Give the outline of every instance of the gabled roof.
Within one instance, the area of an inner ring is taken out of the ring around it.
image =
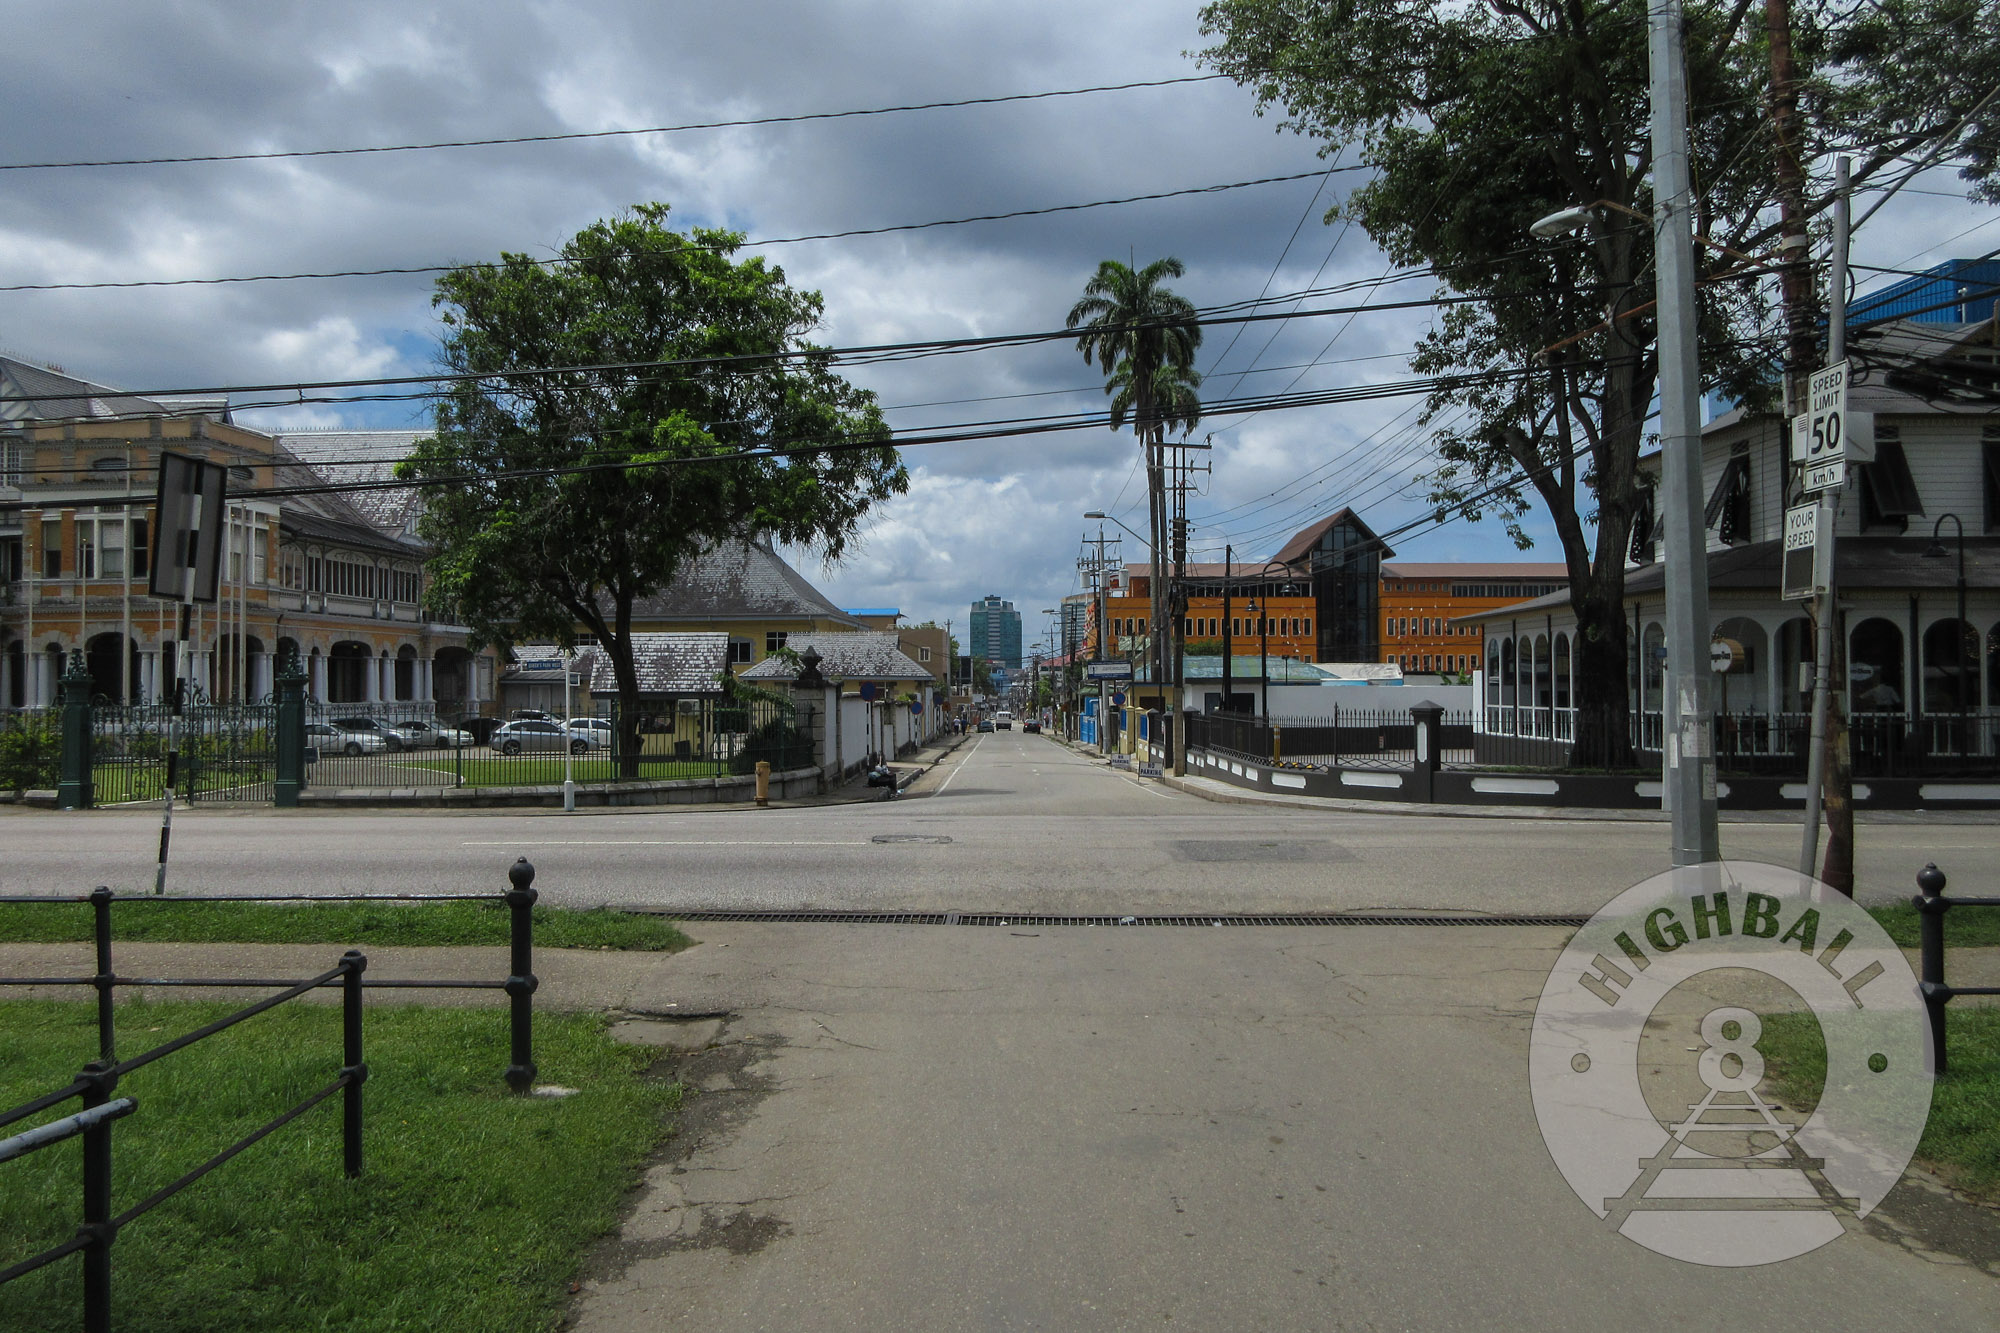
[[[52,421],[169,414],[168,405],[129,394],[0,354],[0,421]]]
[[[774,551],[767,539],[760,537],[724,541],[683,565],[670,586],[634,602],[632,614],[635,622],[749,620],[824,619],[843,625],[858,625],[858,621],[826,598]]]
[[[820,654],[819,673],[829,681],[889,681],[931,682],[934,678],[932,671],[901,652],[895,632],[851,632],[791,633],[786,646],[802,654],[809,648]],[[789,682],[795,679],[797,668],[783,658],[768,658],[740,674],[742,679]]]
[[[1558,562],[1509,562],[1419,563],[1396,562],[1381,564],[1381,575],[1386,578],[1423,579],[1516,579],[1542,581],[1568,579],[1568,565]]]
[[[1310,554],[1329,530],[1344,523],[1352,525],[1367,541],[1376,543],[1383,558],[1391,557],[1394,553],[1362,520],[1349,509],[1343,508],[1297,532],[1277,554],[1270,563],[1281,563],[1287,565],[1309,564]]]
[[[326,482],[335,484],[378,483],[392,480],[396,464],[412,454],[416,441],[430,434],[424,431],[328,431],[281,432],[273,438],[285,449]],[[367,522],[382,532],[397,536],[414,534],[420,494],[413,486],[341,492],[342,500]]]
[[[721,694],[721,674],[727,669],[728,635],[724,632],[643,632],[633,634],[634,663],[641,695],[677,697]],[[612,664],[607,654],[599,652],[590,656],[590,690],[593,695],[616,695],[618,688]]]

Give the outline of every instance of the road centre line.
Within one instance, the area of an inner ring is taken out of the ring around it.
[[[614,840],[579,839],[575,840],[493,840],[463,841],[461,846],[865,846],[871,844],[868,840]]]

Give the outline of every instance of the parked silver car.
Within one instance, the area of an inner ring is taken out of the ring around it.
[[[363,716],[349,716],[330,719],[331,725],[340,732],[351,735],[375,735],[384,742],[384,748],[393,751],[405,749],[405,740],[388,722],[375,718]]]
[[[344,730],[324,722],[311,722],[306,725],[305,745],[315,748],[321,755],[333,753],[352,755],[384,752],[390,748],[387,740],[381,735],[372,732]]]
[[[471,735],[434,717],[391,722],[388,726],[406,748],[452,748],[477,744]]]
[[[590,747],[589,741],[572,733],[556,721],[526,720],[505,723],[493,731],[488,748],[506,755],[517,755],[524,752],[561,752],[566,749],[575,754],[584,754]]]

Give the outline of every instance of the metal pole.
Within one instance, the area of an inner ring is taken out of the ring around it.
[[[1933,1073],[1940,1076],[1947,1072],[1946,1006],[1953,993],[1945,980],[1944,915],[1952,903],[1942,896],[1947,877],[1932,862],[1917,875],[1920,892],[1912,901],[1919,914],[1920,940],[1920,993],[1926,1008],[1933,1050]]]
[[[90,895],[93,917],[96,971],[93,981],[97,991],[97,1015],[99,1032],[100,1058],[107,1062],[115,1060],[115,1026],[113,1005],[115,981],[112,959],[112,934],[110,914],[113,893],[108,886],[96,886]]]
[[[1653,0],[1650,9],[1651,134],[1655,169],[1655,240],[1658,280],[1662,474],[1668,538],[1664,564],[1670,677],[1670,727],[1664,740],[1665,786],[1671,806],[1673,862],[1680,866],[1719,860],[1715,807],[1716,795],[1706,650],[1709,631],[1705,536],[1700,499],[1701,472],[1697,325],[1682,7],[1681,0]]]
[[[1231,586],[1233,575],[1233,545],[1225,545],[1225,571],[1222,616],[1223,651],[1222,656],[1222,690],[1221,711],[1228,712],[1233,686],[1233,640]]]
[[[1819,496],[1817,522],[1824,535],[1827,552],[1827,590],[1815,600],[1816,635],[1814,681],[1802,841],[1798,870],[1802,875],[1816,876],[1824,788],[1826,777],[1828,731],[1832,688],[1831,673],[1835,629],[1838,622],[1835,531],[1838,511],[1837,491],[1826,491]],[[1828,365],[1844,359],[1849,217],[1848,182],[1850,159],[1844,156],[1836,159],[1833,247],[1829,299]]]
[[[83,1230],[90,1238],[90,1244],[83,1250],[84,1326],[86,1333],[111,1333],[111,1247],[117,1235],[112,1224],[112,1163],[111,1118],[95,1120],[82,1134],[83,1178]],[[80,1097],[85,1111],[106,1104],[118,1081],[108,1060],[85,1065],[81,1077],[86,1085]]]
[[[573,814],[575,810],[574,753],[569,720],[573,708],[572,683],[573,651],[566,651],[564,657],[564,759],[563,806],[565,813]]]
[[[342,963],[347,969],[342,979],[343,1065],[341,1075],[347,1080],[343,1095],[343,1141],[345,1174],[350,1178],[359,1177],[363,1168],[363,1086],[368,1073],[363,1054],[362,1035],[362,976],[367,960],[359,950],[348,950],[343,954]]]
[[[537,1071],[532,1055],[532,996],[539,984],[533,970],[532,941],[532,908],[539,894],[532,886],[536,870],[525,858],[520,858],[509,870],[510,889],[505,894],[511,917],[511,972],[504,986],[511,1003],[510,1044],[511,1063],[504,1073],[506,1081],[515,1093],[527,1093],[533,1086]]]

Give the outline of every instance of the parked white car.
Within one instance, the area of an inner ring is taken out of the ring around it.
[[[506,723],[495,729],[489,741],[489,748],[502,754],[511,756],[527,752],[561,752],[566,749],[575,754],[582,754],[590,748],[590,742],[551,720],[525,720]]]
[[[585,740],[591,749],[610,749],[614,733],[611,721],[606,718],[592,717],[573,717],[568,720],[568,727],[572,735]]]

